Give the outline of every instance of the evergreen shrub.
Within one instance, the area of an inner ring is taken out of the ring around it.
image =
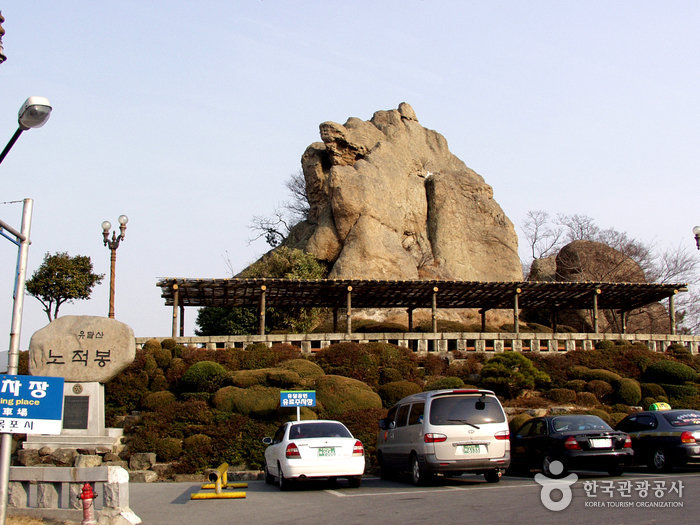
[[[400,380],[401,381],[391,382],[380,386],[377,392],[382,401],[382,406],[385,408],[391,408],[400,400],[405,397],[423,391],[416,383],[410,381]]]

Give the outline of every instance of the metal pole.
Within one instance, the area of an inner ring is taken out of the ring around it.
[[[8,358],[8,375],[17,375],[18,370],[20,337],[25,287],[30,232],[33,204],[33,199],[25,199],[24,204],[21,231],[22,237],[19,246],[17,270],[14,293],[14,300],[10,338],[10,344]],[[5,524],[8,499],[11,451],[12,441],[12,434],[5,433],[1,435],[0,448],[0,524]]]
[[[13,146],[21,134],[24,130],[19,127],[6,146],[0,154],[0,164],[2,162]]]
[[[109,308],[109,313],[108,317],[114,320],[115,316],[114,308],[115,288],[116,259],[116,247],[110,248],[111,252],[110,263],[110,285]]]

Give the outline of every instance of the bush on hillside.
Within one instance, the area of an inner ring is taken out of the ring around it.
[[[593,407],[597,406],[601,404],[597,396],[590,392],[581,392],[576,394],[575,403],[580,406]]]
[[[593,394],[598,400],[602,400],[606,398],[612,394],[614,390],[611,384],[608,382],[600,380],[593,380],[586,383],[585,387],[585,391]]]
[[[176,396],[172,393],[168,391],[159,391],[148,395],[143,400],[142,405],[144,409],[148,410],[155,411],[167,406],[176,401]]]
[[[317,403],[321,405],[325,416],[332,419],[340,414],[356,410],[371,409],[382,409],[382,399],[367,384],[351,378],[334,375],[327,375],[317,378],[315,386]]]
[[[569,389],[574,391],[578,393],[584,391],[587,383],[581,379],[575,379],[567,381],[563,384],[563,388]]]
[[[223,382],[228,378],[229,374],[224,367],[217,363],[210,361],[200,361],[191,366],[181,378],[181,388],[186,392],[214,392],[219,389]]]
[[[613,383],[613,388],[615,389],[614,396],[615,401],[624,405],[633,406],[637,406],[642,398],[642,394],[640,385],[636,380],[628,378],[623,378]]]
[[[426,391],[448,389],[457,389],[462,388],[465,386],[464,382],[461,378],[452,376],[448,376],[436,380],[426,384],[425,389]]]
[[[550,384],[550,379],[547,374],[535,368],[530,360],[519,352],[506,352],[497,355],[488,361],[481,370],[481,384],[484,388],[491,389],[498,394],[511,397],[521,389],[532,389]]]
[[[547,391],[547,397],[555,402],[559,404],[572,404],[576,403],[577,393],[572,390],[561,388],[555,388]]]
[[[161,462],[171,462],[177,460],[180,456],[182,452],[182,442],[179,438],[165,437],[166,438],[161,438],[156,441],[154,451],[158,460]]]
[[[645,381],[650,383],[682,384],[687,381],[693,381],[697,376],[697,372],[689,366],[679,362],[667,360],[663,360],[652,364],[647,369],[644,375]]]
[[[322,368],[308,359],[295,359],[293,360],[285,361],[279,365],[279,368],[290,370],[297,373],[302,379],[315,379],[325,374]]]
[[[316,353],[312,358],[315,363],[320,366],[327,375],[333,375],[346,377],[358,380],[373,386],[378,386],[379,374],[377,368],[377,356],[367,351],[362,344],[351,342],[345,342],[332,345]]]
[[[385,408],[390,408],[403,398],[405,397],[422,391],[421,387],[415,383],[410,381],[402,380],[381,385],[377,392],[382,401],[382,406]]]

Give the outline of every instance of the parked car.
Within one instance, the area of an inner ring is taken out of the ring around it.
[[[626,433],[614,430],[599,417],[591,415],[562,415],[533,418],[527,421],[511,436],[511,449],[512,453],[511,470],[539,469],[548,477],[563,477],[570,470],[583,470],[604,471],[614,476],[621,475],[624,469],[630,465],[633,457],[632,442]],[[561,462],[564,468],[563,472],[552,472],[551,465],[555,460]]]
[[[325,420],[290,421],[280,426],[274,437],[265,437],[262,442],[269,445],[265,452],[265,482],[272,485],[276,480],[281,490],[287,490],[294,481],[323,478],[336,479],[344,476],[352,489],[360,486],[365,467],[364,449],[362,443],[352,436],[351,432],[339,421]]]
[[[635,453],[635,463],[646,465],[653,471],[663,471],[675,466],[680,466],[690,463],[700,463],[700,411],[687,409],[637,412],[628,416],[618,423],[616,429],[626,432],[630,435]]]
[[[468,471],[484,475],[487,482],[497,483],[510,463],[510,448],[508,423],[500,402],[492,391],[473,389],[431,391],[411,395],[399,401],[379,423],[380,430],[377,442],[377,454],[382,479],[388,479],[399,471],[409,471],[414,485],[426,484],[437,472],[447,477],[458,476]]]

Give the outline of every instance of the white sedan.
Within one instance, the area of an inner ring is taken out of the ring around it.
[[[360,486],[365,467],[364,449],[362,443],[354,437],[341,422],[329,420],[288,421],[280,427],[273,438],[265,437],[262,442],[269,445],[265,452],[265,482],[272,485],[276,480],[281,490],[288,490],[291,481],[318,478],[335,479],[339,477],[346,477],[350,487],[355,488]]]

